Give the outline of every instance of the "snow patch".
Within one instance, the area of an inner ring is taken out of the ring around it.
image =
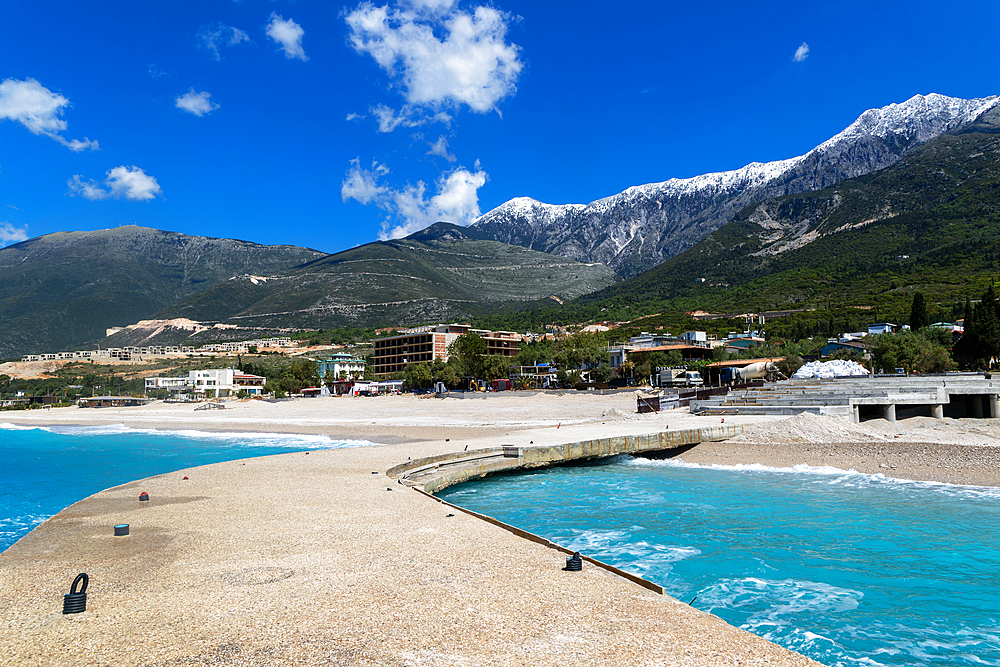
[[[587,209],[598,213],[635,199],[648,199],[661,210],[665,199],[708,192],[719,195],[763,186],[782,177],[811,156],[840,151],[864,136],[887,138],[894,136],[910,140],[925,141],[937,135],[973,121],[977,117],[1000,102],[1000,96],[975,99],[954,98],[932,93],[928,95],[917,95],[902,103],[865,111],[858,119],[844,130],[804,155],[765,163],[753,162],[739,169],[630,187],[621,193],[583,205],[579,204],[551,205],[526,197],[514,198],[480,217],[474,224],[500,217],[541,217],[549,223],[559,214]]]

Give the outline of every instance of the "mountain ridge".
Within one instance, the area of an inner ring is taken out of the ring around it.
[[[103,337],[107,327],[145,320],[167,305],[242,272],[264,273],[291,267],[323,255],[320,251],[292,246],[267,246],[245,241],[194,236],[131,225],[89,232],[57,232],[0,248],[0,357],[17,356],[32,352],[55,351]]]
[[[588,264],[478,237],[475,231],[441,221],[406,238],[371,243],[321,257],[289,270],[266,276],[240,275],[200,292],[159,312],[156,319],[185,318],[202,322],[217,322],[259,327],[284,326],[315,328],[377,324],[383,326],[466,318],[507,305],[550,299],[571,299],[617,281],[614,271],[599,263]]]
[[[730,221],[684,252],[642,274],[579,299],[576,304],[605,303],[609,300],[632,304],[650,300],[670,300],[677,307],[757,309],[787,308],[833,301],[904,313],[913,291],[919,289],[934,301],[952,306],[983,291],[1000,266],[1000,108],[995,105],[979,116],[971,126],[937,136],[885,169],[843,181],[829,188],[768,199],[746,206]]]
[[[910,150],[936,136],[974,122],[976,118],[999,103],[999,96],[966,100],[933,94],[915,96],[904,102],[866,111],[844,130],[802,156],[766,163],[750,163],[740,169],[635,186],[611,196],[585,204],[550,205],[525,197],[514,198],[481,216],[470,227],[497,240],[568,257],[581,261],[601,261],[625,277],[635,275],[684,250],[733,217],[737,211],[756,200],[828,187],[846,178],[854,177],[889,166]]]

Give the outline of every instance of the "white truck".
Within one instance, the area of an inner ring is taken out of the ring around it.
[[[692,386],[704,386],[704,380],[698,371],[687,370],[687,368],[658,368],[658,373],[656,377],[658,386],[663,387]]]

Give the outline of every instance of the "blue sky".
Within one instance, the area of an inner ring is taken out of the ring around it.
[[[193,234],[306,246],[331,252],[416,229],[439,218],[464,224],[516,195],[552,203],[586,203],[638,184],[690,176],[800,155],[846,127],[865,110],[933,92],[966,98],[1000,95],[1000,2],[965,2],[956,10],[923,0],[904,2],[559,2],[420,0],[337,3],[305,0],[173,0],[163,3],[4,0],[0,19],[0,245],[56,231],[93,230],[130,223]]]

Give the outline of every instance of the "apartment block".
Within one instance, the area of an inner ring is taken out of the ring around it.
[[[487,346],[487,354],[498,354],[512,357],[518,355],[520,338],[516,332],[479,330],[463,324],[440,324],[405,330],[398,335],[374,340],[373,369],[374,374],[380,377],[390,374],[403,371],[409,363],[431,362],[437,359],[448,360],[447,347],[458,338],[467,333],[474,333],[483,338]]]

